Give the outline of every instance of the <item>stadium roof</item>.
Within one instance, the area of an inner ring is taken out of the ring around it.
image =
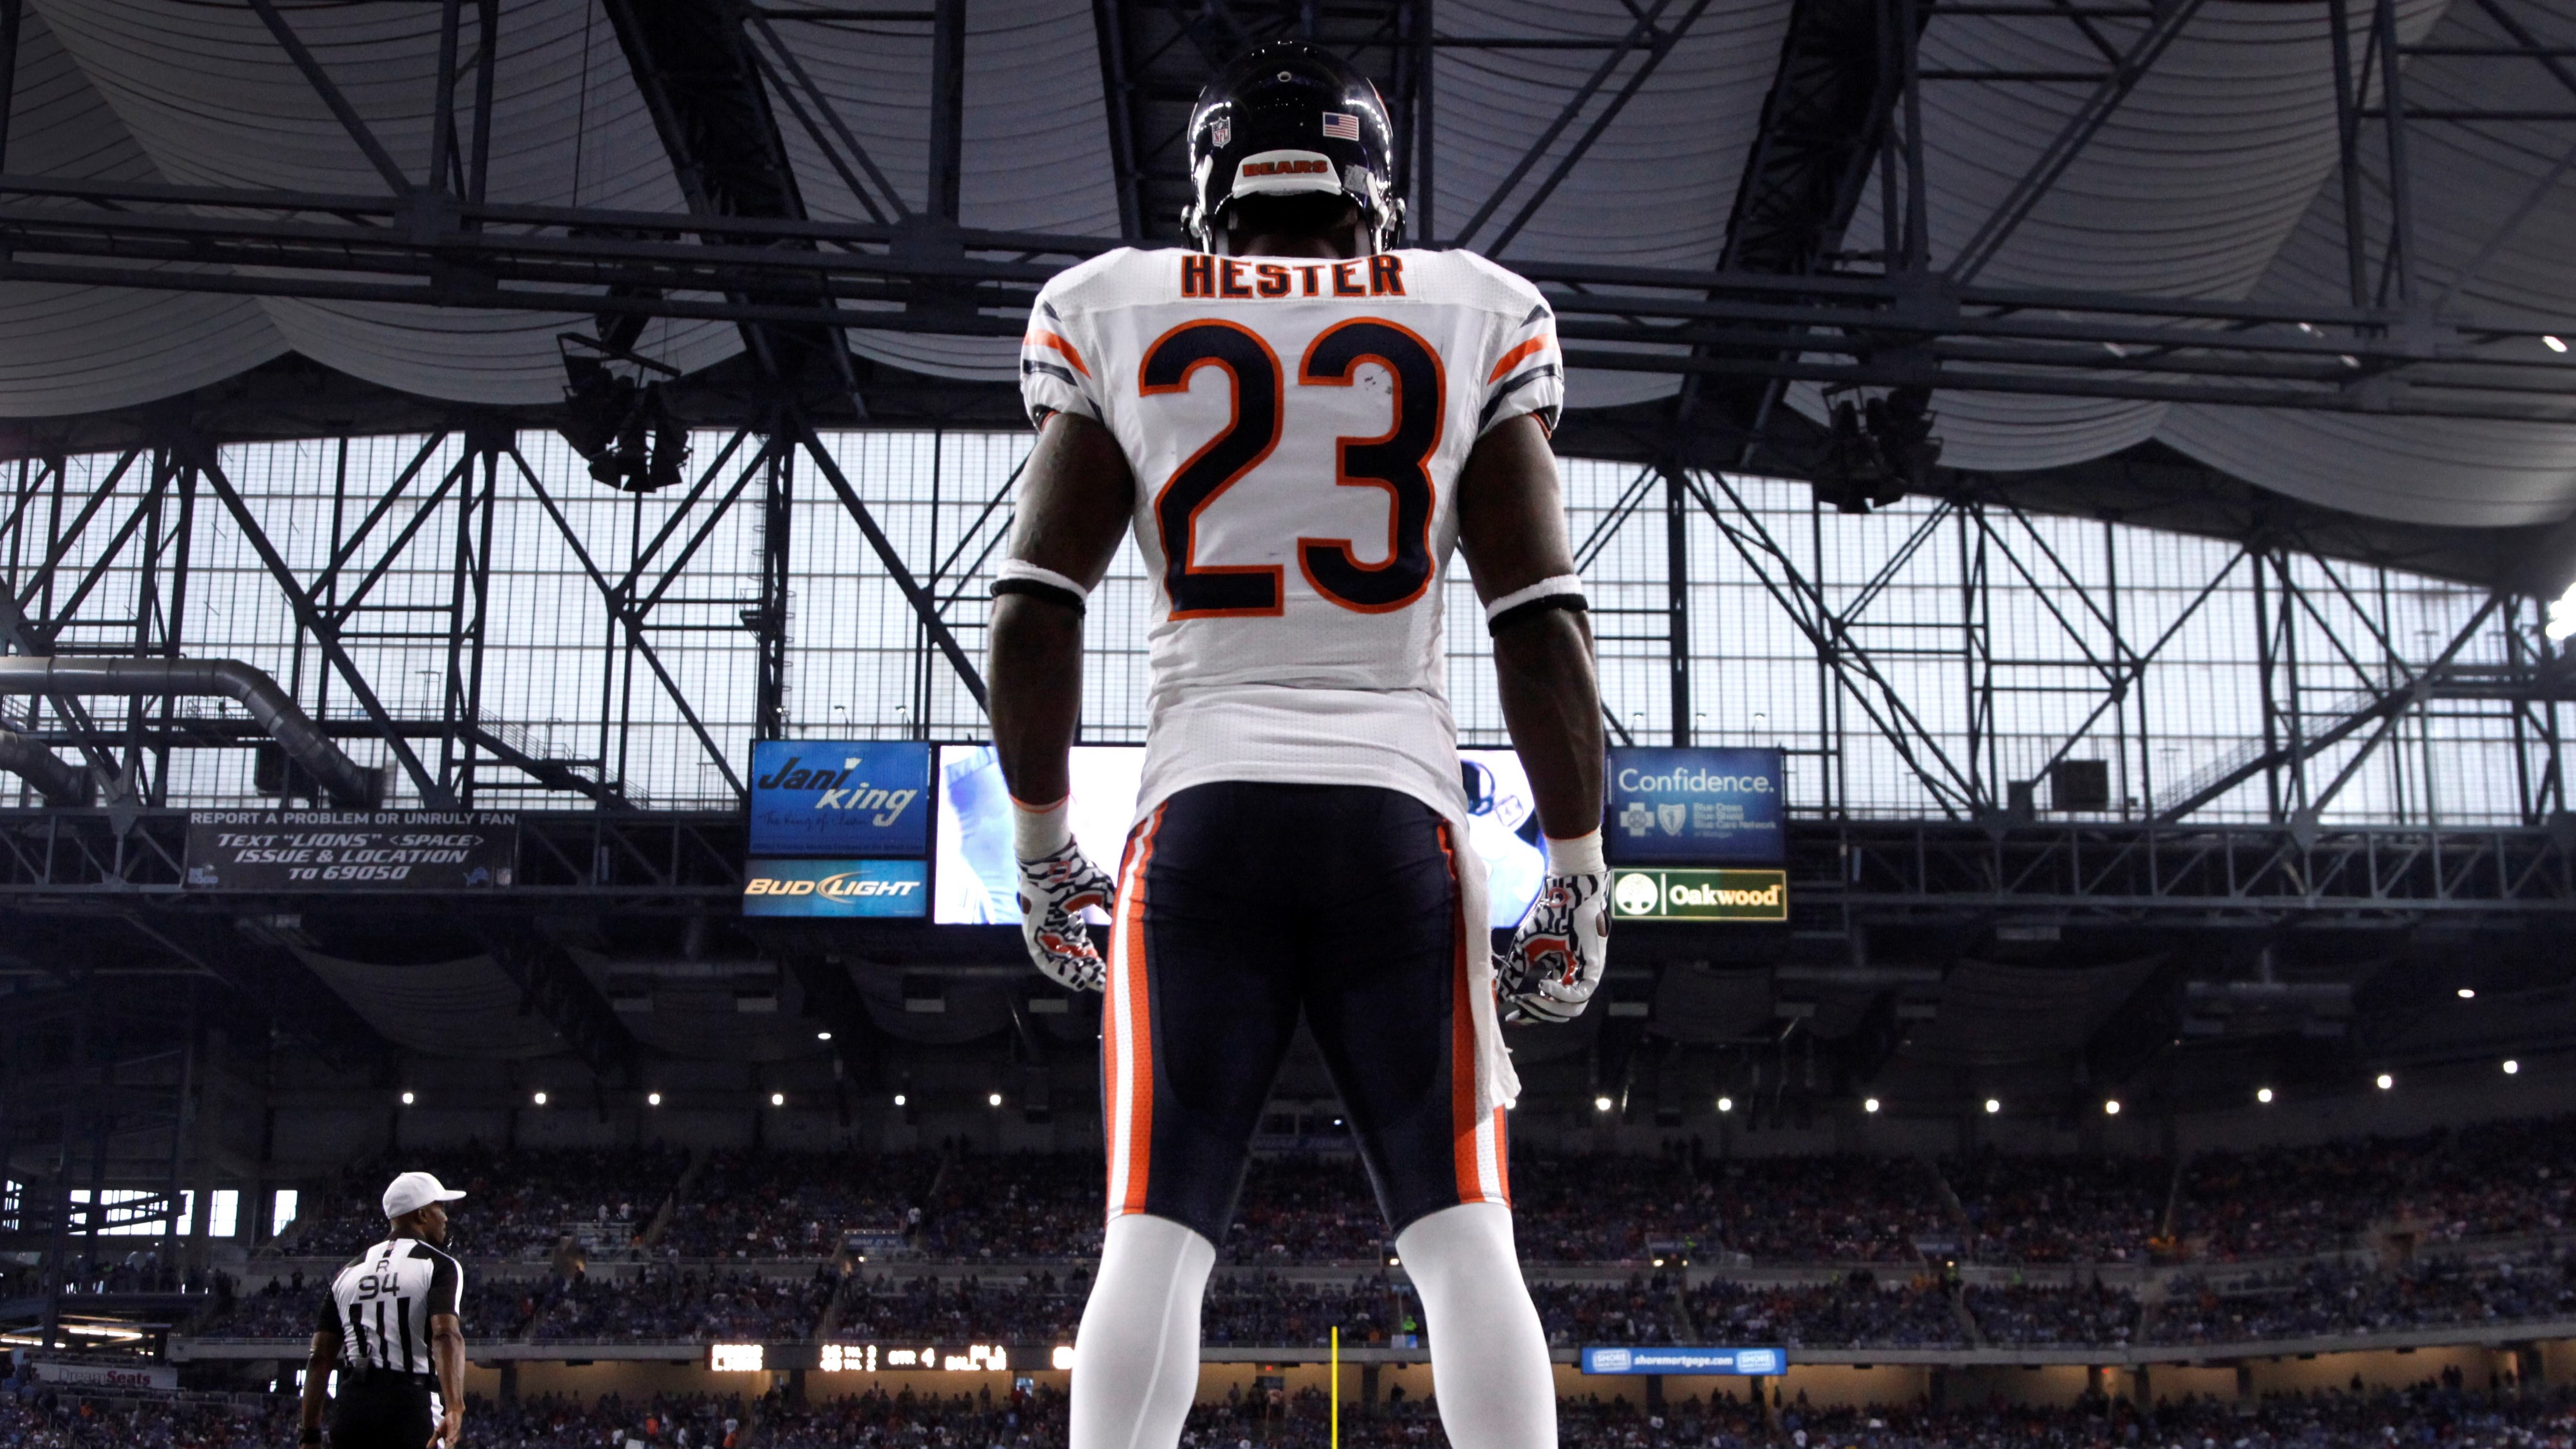
[[[56,448],[174,417],[219,436],[398,427],[461,403],[544,415],[564,397],[563,334],[594,334],[612,308],[653,313],[631,350],[690,377],[673,391],[703,415],[747,405],[745,290],[650,289],[598,253],[750,241],[889,275],[929,254],[984,266],[940,315],[932,276],[806,293],[888,324],[846,332],[866,416],[1006,424],[1024,283],[1090,248],[1171,237],[1178,123],[1195,77],[1255,38],[1311,32],[1379,75],[1405,126],[1417,231],[1530,269],[1559,297],[1574,368],[1569,450],[1822,476],[1837,469],[1825,388],[1929,386],[1950,486],[1988,486],[2079,511],[2165,508],[2174,526],[2234,530],[2267,507],[2384,557],[2418,554],[2432,571],[2518,580],[2515,562],[2576,552],[2544,532],[2576,511],[2576,365],[2543,339],[2576,327],[2576,15],[2536,0],[2052,0],[1461,0],[1316,6],[985,0],[958,12],[496,0],[489,4],[32,0],[22,15],[0,204],[0,415],[25,420],[20,448]],[[775,232],[715,237],[689,221],[712,215],[777,219]],[[1760,276],[1854,278],[1846,290],[1743,291]],[[1920,243],[1881,218],[1917,211],[1909,118],[1920,111]],[[590,263],[591,287],[528,260],[544,244]],[[1049,237],[1011,268],[975,232]],[[1915,85],[1901,84],[1908,21],[1921,33]]]

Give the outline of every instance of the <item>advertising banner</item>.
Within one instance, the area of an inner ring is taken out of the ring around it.
[[[186,887],[200,890],[305,892],[338,888],[361,891],[446,891],[509,887],[513,883],[518,837],[517,815],[513,812],[359,811],[196,811],[189,816]]]
[[[828,918],[918,918],[927,914],[929,902],[927,870],[923,860],[772,859],[747,862],[742,906],[745,916]]]
[[[1611,749],[1605,837],[1608,859],[1619,864],[1778,865],[1786,860],[1783,830],[1784,754],[1776,748],[1638,748]]]
[[[37,1382],[77,1386],[135,1389],[174,1390],[179,1386],[175,1365],[146,1363],[118,1364],[93,1361],[62,1361],[33,1357],[30,1364]]]
[[[926,856],[929,845],[930,745],[914,741],[755,741],[750,781],[749,852],[755,856],[824,855],[847,857]]]
[[[1581,1371],[1587,1375],[1628,1374],[1777,1375],[1787,1366],[1786,1350],[1775,1347],[1712,1348],[1708,1347],[1585,1347],[1581,1352]]]
[[[1788,896],[1785,870],[1648,869],[1614,868],[1611,894],[1615,917],[1623,919],[1653,919],[1776,922],[1788,919]]]

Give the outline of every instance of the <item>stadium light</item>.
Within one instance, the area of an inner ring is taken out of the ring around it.
[[[1989,1098],[1984,1101],[1984,1109],[1987,1114],[1992,1115],[1999,1114],[2002,1108],[1999,1099]]]
[[[999,1091],[988,1093],[988,1105],[997,1108],[1003,1104],[1003,1096]]]
[[[1605,1095],[1599,1095],[1593,1100],[1597,1112],[1606,1114],[1612,1110],[1614,1105],[1613,1099]]]
[[[770,1096],[770,1104],[774,1107],[783,1107],[785,1100],[783,1092],[773,1092]]]
[[[2255,1095],[2258,1103],[2268,1105],[2274,1101],[2274,1090],[2267,1086],[2258,1089]]]
[[[2476,992],[2472,987],[2463,986],[2457,989],[2456,994],[2459,999],[2466,1000],[2475,999]]]
[[[833,1038],[833,1034],[827,1030],[817,1031],[815,1039],[819,1042],[830,1042]]]
[[[2569,349],[2568,344],[2556,335],[2544,335],[2541,340],[2548,349],[2555,353],[2566,353]]]
[[[1716,1102],[1716,1110],[1721,1113],[1731,1113],[1735,1105],[1731,1096],[1720,1096]]]
[[[899,1092],[893,1095],[893,1105],[899,1108],[907,1105],[907,1095]]]
[[[2122,1111],[2122,1104],[2116,1099],[2107,1099],[2103,1105],[2104,1114],[2110,1116],[2116,1116]]]
[[[1864,1100],[1863,1106],[1866,1113],[1875,1114],[1880,1110],[1880,1099],[1872,1096]]]
[[[662,1095],[657,1091],[648,1093],[647,1100],[648,1106],[659,1107],[662,1103]]]
[[[400,1099],[402,1104],[406,1106],[414,1105],[416,1098],[412,1091],[406,1090],[401,1095]]]
[[[2378,1089],[2384,1091],[2392,1089],[2394,1084],[2393,1075],[2386,1073],[2380,1073],[2375,1079],[2375,1084]]]
[[[2520,1069],[2518,1060],[2512,1059],[2506,1059],[2502,1064],[2502,1071],[2507,1075],[2517,1075]]]
[[[533,1093],[532,1101],[535,1106],[542,1107],[548,1104],[548,1094],[540,1090]]]

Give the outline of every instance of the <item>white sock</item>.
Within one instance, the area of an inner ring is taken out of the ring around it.
[[[1070,1449],[1175,1449],[1198,1386],[1202,1302],[1216,1248],[1192,1229],[1168,1219],[1129,1212],[1109,1222],[1098,1273],[1077,1334],[1070,1395]]]
[[[1420,1295],[1429,1340],[1439,1414],[1453,1449],[1554,1449],[1558,1442],[1552,1367],[1542,1326],[1518,1267],[1510,1209],[1498,1203],[1471,1203],[1440,1210],[1415,1221],[1396,1239],[1397,1254]]]

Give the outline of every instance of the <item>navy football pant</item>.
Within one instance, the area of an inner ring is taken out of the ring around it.
[[[1391,1234],[1440,1209],[1468,1202],[1509,1203],[1503,1114],[1475,1112],[1474,1026],[1468,1003],[1467,950],[1489,948],[1484,923],[1461,920],[1460,843],[1433,808],[1401,792],[1358,786],[1222,782],[1179,791],[1134,829],[1122,865],[1102,1031],[1109,1214],[1145,1213],[1178,1221],[1220,1246],[1234,1213],[1252,1135],[1302,1015],[1336,1086]]]

